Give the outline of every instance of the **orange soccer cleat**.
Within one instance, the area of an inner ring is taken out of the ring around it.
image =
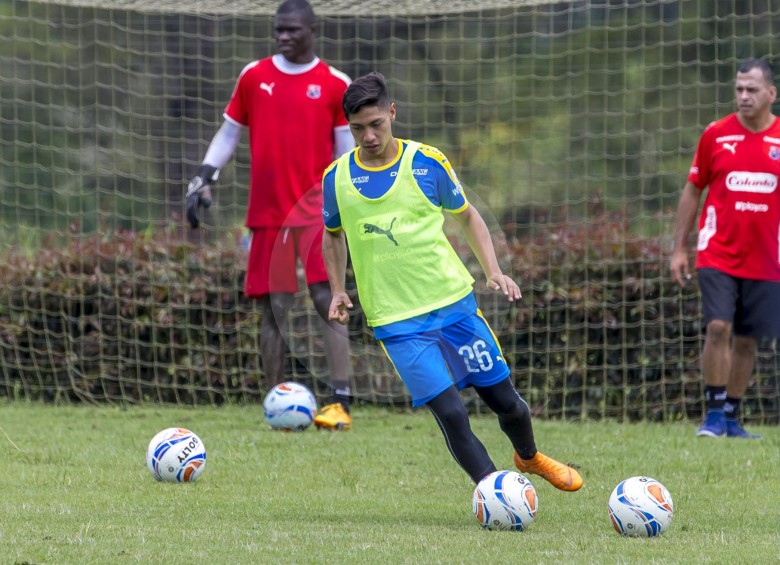
[[[347,431],[351,428],[352,418],[341,403],[337,402],[324,406],[314,418],[314,423],[317,428],[323,428],[333,430]]]
[[[534,474],[542,477],[556,488],[565,491],[575,491],[581,488],[583,480],[578,471],[567,465],[559,462],[539,452],[531,460],[523,460],[516,452],[514,455],[514,461],[516,466],[521,472]]]

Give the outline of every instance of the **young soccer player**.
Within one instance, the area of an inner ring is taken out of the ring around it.
[[[495,336],[478,309],[473,292],[473,279],[450,245],[442,229],[445,209],[457,220],[486,275],[488,287],[514,301],[522,297],[518,285],[499,268],[489,231],[478,211],[467,202],[456,175],[446,157],[434,147],[393,137],[392,123],[397,113],[381,73],[372,73],[355,80],[344,93],[343,108],[358,148],[342,156],[326,170],[323,181],[325,234],[323,238],[323,253],[331,287],[330,319],[346,324],[353,304],[344,289],[348,243],[361,304],[378,340],[411,394],[414,406],[426,405],[434,415],[454,459],[476,483],[496,468],[485,448],[470,428],[469,417],[457,390],[472,386],[490,409],[497,414],[500,426],[513,445],[515,465],[523,472],[537,474],[561,490],[577,491],[583,482],[579,472],[540,453],[535,444],[529,408],[511,384],[510,372]]]

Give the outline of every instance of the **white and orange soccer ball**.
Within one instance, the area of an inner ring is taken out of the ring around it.
[[[476,487],[473,494],[472,507],[474,515],[481,526],[489,530],[507,530],[522,531],[526,529],[534,522],[538,507],[538,497],[535,489],[529,480],[522,474],[512,471],[496,471],[483,478]]]
[[[272,429],[292,431],[303,431],[311,425],[317,413],[317,405],[315,397],[307,387],[301,384],[293,382],[285,382],[274,386],[267,394],[263,402],[264,416],[266,421]]]
[[[609,500],[609,516],[615,530],[622,535],[641,537],[656,537],[668,529],[671,523],[674,511],[672,497],[663,484],[653,478],[642,476],[636,476],[621,481],[614,489]]]
[[[194,433],[188,429],[172,427],[161,431],[154,436],[148,445],[146,459],[148,469],[158,481],[171,482],[193,482],[204,472],[206,460],[206,451],[202,440]]]

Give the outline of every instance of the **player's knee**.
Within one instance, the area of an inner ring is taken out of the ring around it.
[[[273,332],[286,326],[287,317],[294,298],[292,294],[284,293],[273,293],[265,296],[262,302],[262,319],[261,328]]]
[[[730,342],[732,324],[728,322],[720,320],[711,320],[706,327],[706,340],[715,345],[726,343]]]
[[[321,315],[326,319],[331,299],[331,293],[328,283],[317,283],[309,285],[309,293],[316,310]]]
[[[734,350],[738,355],[753,356],[757,353],[757,339],[746,336],[735,336],[733,344]]]
[[[498,415],[502,420],[521,421],[530,417],[530,411],[525,401],[518,395],[514,395],[514,398],[507,399],[510,401]]]
[[[436,416],[443,427],[448,430],[458,429],[468,425],[468,414],[465,407],[462,402],[457,402],[444,405],[437,405],[435,411]]]

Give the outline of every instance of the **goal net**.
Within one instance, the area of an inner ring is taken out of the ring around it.
[[[317,53],[353,78],[376,69],[386,76],[399,113],[393,133],[439,147],[453,163],[470,199],[488,221],[504,268],[518,280],[525,298],[511,309],[477,284],[479,304],[498,335],[518,388],[539,416],[666,420],[699,416],[702,408],[699,302],[695,282],[680,290],[667,275],[674,210],[699,134],[709,122],[734,110],[733,79],[739,60],[776,55],[780,5],[770,1],[595,0],[570,2],[509,1],[358,2],[313,0],[318,17]],[[0,7],[0,395],[56,401],[167,402],[190,404],[259,400],[266,390],[260,363],[259,306],[241,295],[246,250],[242,225],[247,198],[249,156],[245,139],[220,177],[204,228],[192,233],[182,222],[184,188],[219,126],[238,74],[248,62],[274,53],[273,14],[278,2],[213,0],[56,0],[33,2],[11,0]],[[408,397],[357,311],[351,324],[353,393],[361,401],[409,405]],[[306,293],[300,292],[291,317],[289,378],[311,386],[322,400],[327,393],[327,366],[317,318]],[[763,341],[745,404],[745,417],[766,423],[780,420],[780,362],[774,342]],[[452,235],[456,248],[480,281],[483,277],[463,241]]]

